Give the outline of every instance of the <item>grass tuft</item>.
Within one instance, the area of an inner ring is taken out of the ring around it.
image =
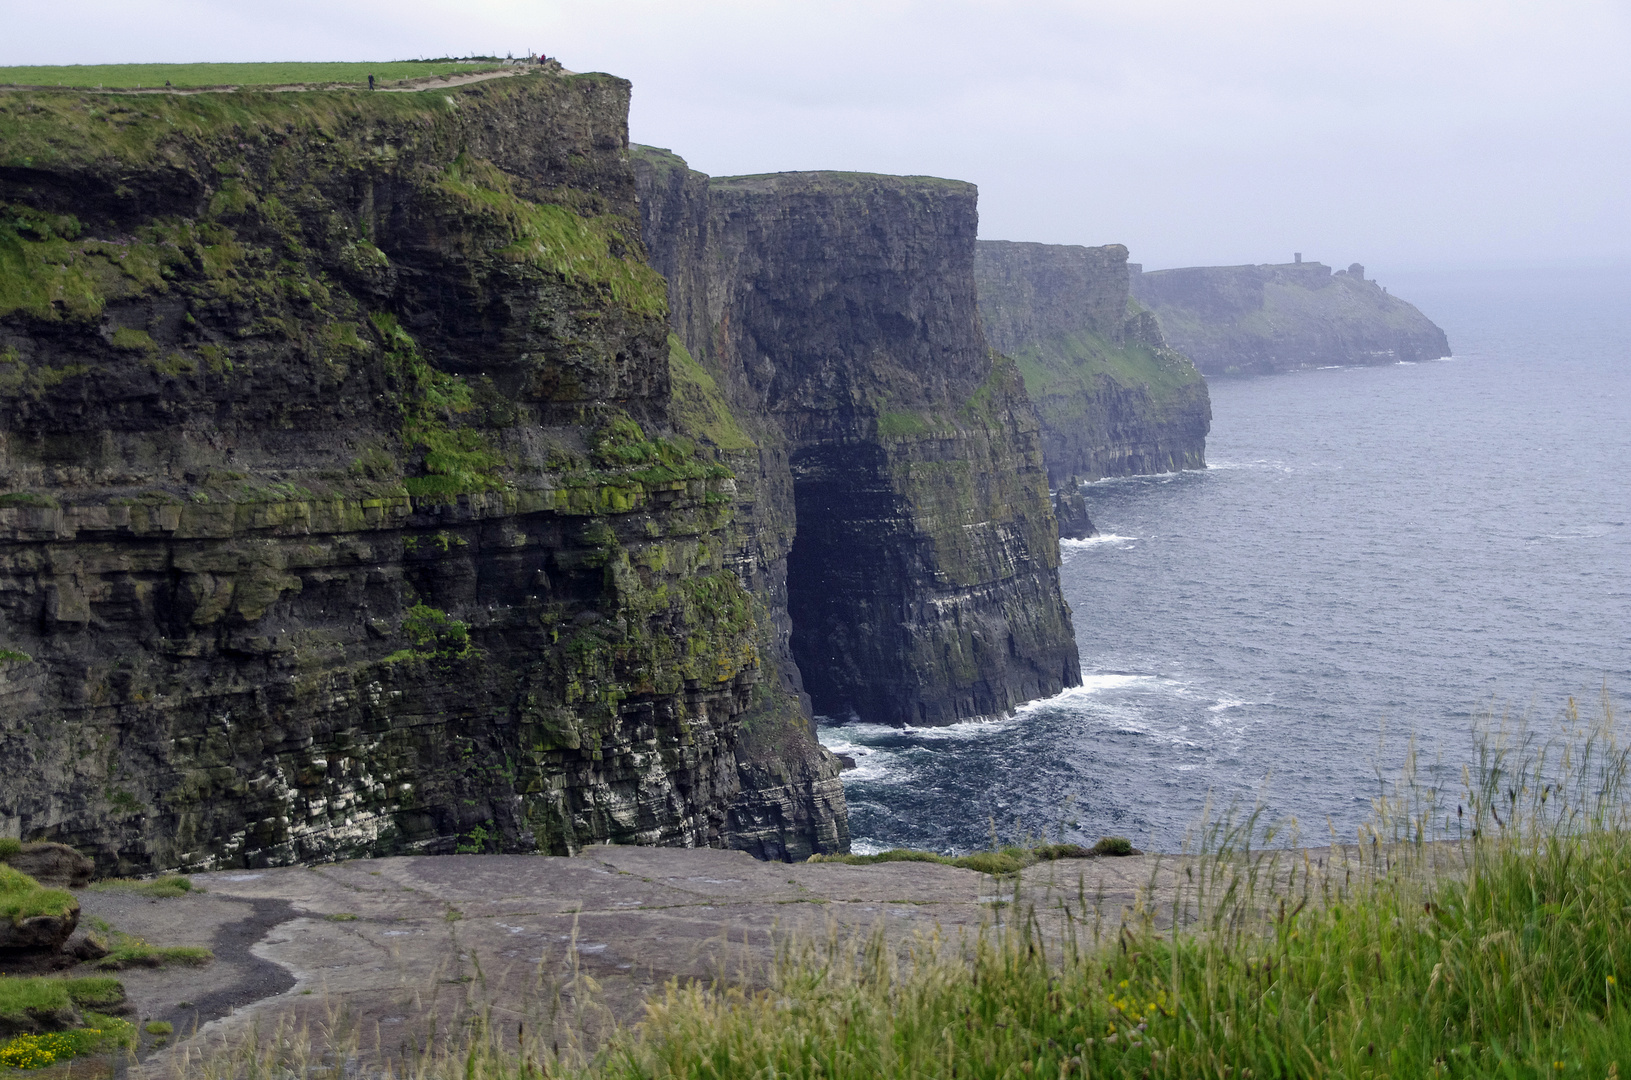
[[[194,885],[190,878],[180,875],[167,875],[152,879],[115,878],[96,881],[87,887],[93,892],[126,892],[156,898],[173,898],[195,892],[205,892],[204,888]]]

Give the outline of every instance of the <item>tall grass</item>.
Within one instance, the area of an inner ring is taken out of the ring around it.
[[[1111,920],[1082,888],[1018,887],[980,933],[957,941],[926,933],[896,945],[885,933],[784,942],[773,964],[710,985],[670,983],[638,1027],[615,1034],[596,1050],[509,1039],[481,1022],[438,1051],[389,1067],[401,1076],[509,1078],[561,1073],[610,1078],[1138,1077],[1606,1077],[1631,1067],[1631,1024],[1619,979],[1631,972],[1631,834],[1627,827],[1627,759],[1606,697],[1599,717],[1582,726],[1571,702],[1563,730],[1546,740],[1523,728],[1491,731],[1456,786],[1435,786],[1420,779],[1412,756],[1400,781],[1384,790],[1358,842],[1302,851],[1275,845],[1287,836],[1258,812],[1225,813],[1202,829],[1125,920]]]

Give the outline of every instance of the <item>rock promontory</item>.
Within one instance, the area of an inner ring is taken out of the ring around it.
[[[1308,367],[1416,362],[1451,355],[1445,333],[1412,305],[1386,292],[1356,263],[1336,272],[1317,262],[1304,262],[1285,264],[1182,268],[1145,272],[1135,265],[1131,277],[1132,295],[1158,315],[1169,340],[1209,375],[1260,374]]]

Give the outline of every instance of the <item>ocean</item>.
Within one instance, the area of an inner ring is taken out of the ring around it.
[[[1397,774],[1412,740],[1425,767],[1458,777],[1480,726],[1522,720],[1548,731],[1572,694],[1589,715],[1605,690],[1622,710],[1631,709],[1631,271],[1476,271],[1413,274],[1383,281],[1445,328],[1455,355],[1450,360],[1211,381],[1214,421],[1204,470],[1097,482],[1084,489],[1099,538],[1062,544],[1062,585],[1073,612],[1085,684],[991,722],[904,731],[870,723],[820,723],[821,741],[859,763],[844,776],[856,852],[903,846],[955,853],[1033,837],[1082,841],[1120,834],[1146,850],[1179,851],[1206,810],[1258,804],[1313,843],[1355,836],[1384,780]]]

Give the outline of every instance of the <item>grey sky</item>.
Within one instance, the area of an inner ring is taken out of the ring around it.
[[[1287,260],[1293,250],[1340,266],[1356,259],[1376,269],[1442,265],[1631,262],[1631,0],[1372,0],[1218,3],[1214,0],[1000,3],[966,0],[785,3],[772,0],[545,2],[470,0],[466,3],[165,0],[103,2],[0,0],[0,63],[387,58],[543,49],[577,70],[606,70],[634,81],[633,138],[672,148],[711,174],[822,168],[937,174],[979,183],[984,237],[1067,243],[1125,242],[1148,267]]]

